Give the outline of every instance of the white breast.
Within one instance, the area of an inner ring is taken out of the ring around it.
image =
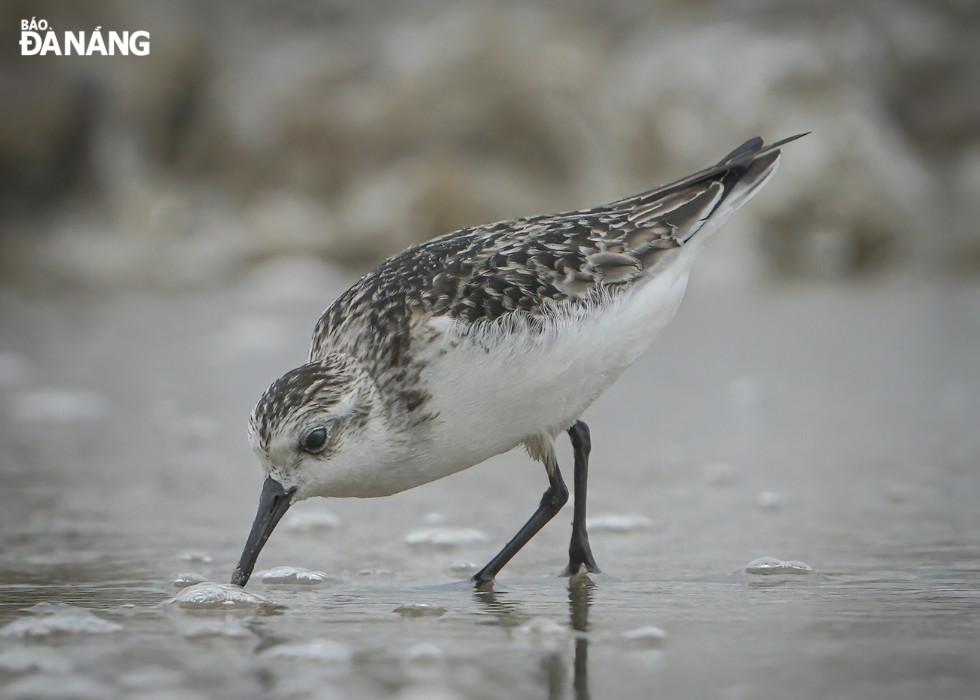
[[[672,266],[625,295],[608,299],[607,303],[561,315],[544,333],[521,327],[493,325],[482,332],[461,335],[459,327],[442,318],[429,322],[442,332],[444,354],[434,357],[421,377],[432,396],[429,409],[438,413],[425,447],[412,461],[426,482],[472,466],[534,437],[552,437],[569,427],[598,396],[647,348],[655,336],[673,317],[686,289],[690,261],[679,258]]]

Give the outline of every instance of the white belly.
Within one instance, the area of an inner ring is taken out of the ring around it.
[[[673,317],[686,289],[689,265],[674,265],[643,285],[604,306],[560,320],[553,331],[505,334],[461,338],[454,347],[447,344],[453,333],[448,327],[446,353],[432,361],[422,377],[432,395],[428,409],[438,413],[425,448],[415,456],[428,481],[459,471],[508,450],[526,440],[542,437],[551,438],[571,426],[591,403],[647,348],[655,336]]]

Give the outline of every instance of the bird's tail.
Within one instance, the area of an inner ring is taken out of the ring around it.
[[[629,210],[629,221],[638,229],[634,239],[642,248],[645,244],[653,248],[666,248],[684,245],[698,235],[699,242],[705,240],[727,220],[735,211],[749,200],[774,172],[780,156],[780,147],[807,134],[799,134],[768,145],[759,137],[748,140],[728,154],[715,165],[704,169],[682,179],[612,204],[612,208]],[[643,231],[650,231],[649,241],[644,240]],[[641,256],[644,252],[638,248],[635,252]]]

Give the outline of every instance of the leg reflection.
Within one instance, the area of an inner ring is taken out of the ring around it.
[[[569,599],[570,621],[571,627],[576,633],[574,657],[574,671],[573,684],[574,696],[576,700],[589,700],[590,694],[588,675],[588,644],[589,612],[592,601],[592,593],[595,588],[594,582],[584,575],[569,577]]]

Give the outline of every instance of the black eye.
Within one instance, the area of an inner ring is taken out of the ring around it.
[[[327,439],[327,433],[326,428],[321,426],[314,429],[307,433],[305,437],[302,439],[301,446],[304,451],[315,453],[322,449],[326,443]]]

